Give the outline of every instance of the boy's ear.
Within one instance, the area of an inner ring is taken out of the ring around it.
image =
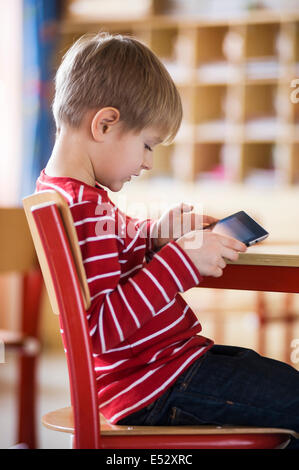
[[[120,116],[120,111],[116,108],[110,107],[106,107],[99,110],[94,116],[91,123],[91,130],[94,140],[101,142],[106,134],[108,134],[116,123],[119,122]]]

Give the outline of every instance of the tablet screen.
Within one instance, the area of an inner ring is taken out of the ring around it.
[[[217,222],[212,230],[212,231],[217,233],[235,238],[241,241],[247,245],[251,242],[255,241],[263,237],[265,238],[269,234],[264,229],[247,214],[243,211],[234,214]]]

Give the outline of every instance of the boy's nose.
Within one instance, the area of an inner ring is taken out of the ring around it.
[[[153,159],[154,158],[150,157],[145,161],[144,161],[142,165],[142,169],[151,170],[153,166]]]
[[[148,164],[143,164],[142,167],[142,169],[151,170],[152,169],[152,165]]]

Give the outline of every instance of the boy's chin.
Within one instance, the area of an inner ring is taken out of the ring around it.
[[[126,180],[119,180],[121,181],[116,181],[109,184],[109,189],[114,192],[117,192],[121,190],[126,182],[129,182]]]

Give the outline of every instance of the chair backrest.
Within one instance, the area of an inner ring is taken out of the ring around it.
[[[0,273],[9,272],[26,272],[39,265],[38,264],[35,250],[25,214],[23,207],[0,207],[0,214]]]
[[[59,314],[63,340],[65,346],[68,368],[72,406],[74,415],[75,443],[80,442],[80,448],[100,448],[100,426],[97,394],[91,343],[86,316],[86,311],[90,303],[90,297],[79,245],[71,213],[67,203],[63,196],[52,190],[34,194],[23,199],[24,206],[28,222],[53,310]]]

